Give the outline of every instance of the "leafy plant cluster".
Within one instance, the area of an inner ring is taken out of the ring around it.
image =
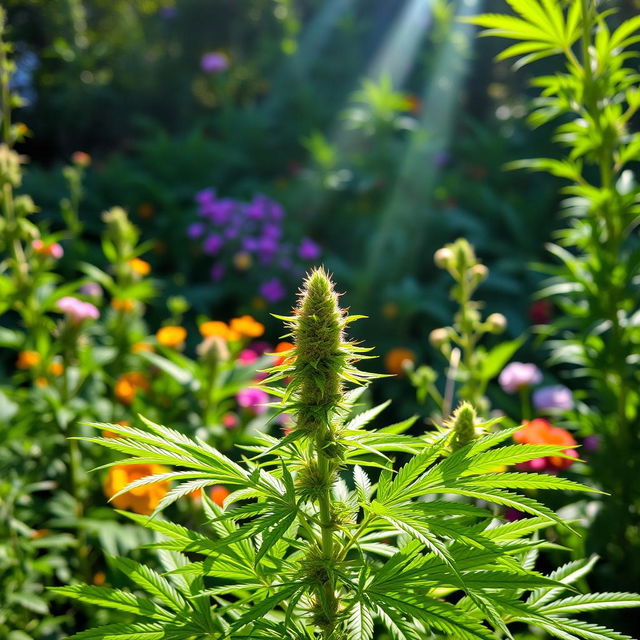
[[[171,464],[175,471],[136,480],[128,489],[170,478],[178,482],[157,510],[198,488],[221,482],[234,489],[221,508],[205,498],[206,533],[199,533],[161,518],[134,518],[162,535],[152,546],[160,550],[164,571],[122,559],[115,564],[147,594],[75,584],[55,591],[87,603],[133,613],[137,619],[80,632],[74,638],[275,638],[373,639],[377,624],[392,638],[449,637],[490,640],[496,631],[511,638],[510,625],[521,621],[563,640],[629,637],[575,617],[579,612],[602,608],[640,605],[640,598],[633,594],[579,594],[572,585],[589,570],[594,561],[575,561],[546,576],[534,569],[538,551],[555,546],[533,534],[562,521],[538,500],[523,495],[524,489],[589,489],[560,477],[495,471],[497,465],[521,462],[545,455],[566,456],[558,445],[502,445],[518,428],[494,431],[496,422],[477,423],[474,407],[464,403],[454,412],[450,425],[418,437],[406,434],[414,419],[378,429],[370,427],[385,405],[359,413],[357,399],[372,376],[355,368],[369,350],[348,339],[345,330],[356,318],[340,308],[331,281],[321,268],[307,276],[293,315],[285,318],[295,344],[283,364],[271,368],[264,384],[279,400],[279,409],[295,416],[292,431],[281,439],[265,435],[238,464],[208,444],[147,420],[144,429],[97,424],[93,427],[115,429],[121,438],[87,438],[127,456],[128,462]],[[511,505],[531,515],[529,519],[505,524],[495,517],[495,505]]]
[[[636,480],[640,455],[637,436],[640,401],[637,352],[640,297],[637,287],[640,251],[637,236],[640,208],[640,192],[634,175],[640,155],[640,134],[634,130],[634,120],[640,104],[639,78],[635,63],[640,35],[640,16],[615,25],[616,13],[590,0],[569,3],[509,0],[517,15],[486,15],[472,20],[486,29],[484,34],[517,41],[499,54],[501,59],[515,59],[518,68],[549,56],[561,56],[565,66],[556,73],[534,77],[533,84],[538,94],[528,119],[534,127],[555,124],[554,138],[561,152],[560,158],[537,158],[515,162],[515,166],[548,173],[565,181],[562,209],[566,222],[547,247],[556,264],[540,268],[550,276],[539,296],[553,300],[562,315],[544,334],[549,338],[550,362],[561,367],[562,373],[584,387],[583,402],[572,418],[583,435],[598,437],[600,450],[593,463],[593,474],[613,498],[606,500],[592,529],[592,548],[609,550],[617,568],[606,583],[634,584],[640,565],[640,555],[627,552],[638,543],[637,526],[629,525],[640,500]]]

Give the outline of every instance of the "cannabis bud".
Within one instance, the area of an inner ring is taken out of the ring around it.
[[[452,430],[452,438],[450,442],[450,447],[452,451],[456,451],[476,438],[476,421],[477,419],[476,412],[473,406],[467,402],[463,402],[454,412],[452,417],[444,424]]]

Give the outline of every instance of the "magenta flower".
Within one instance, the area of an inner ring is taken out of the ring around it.
[[[247,388],[242,390],[235,396],[239,406],[250,410],[257,414],[263,414],[267,409],[266,403],[268,402],[269,398],[267,393],[261,389],[255,388]]]
[[[302,240],[300,245],[298,249],[298,254],[301,259],[313,261],[318,259],[321,254],[320,247],[314,242],[310,239],[305,237]]]
[[[211,52],[203,55],[200,64],[202,71],[209,74],[217,74],[226,71],[229,65],[229,59],[223,52]]]
[[[278,278],[273,278],[261,284],[260,293],[268,302],[276,302],[282,299],[286,294],[286,290]]]
[[[244,365],[253,364],[258,358],[258,354],[254,350],[250,348],[246,348],[240,352],[238,358],[238,362]]]
[[[553,410],[561,410],[568,411],[572,409],[574,405],[571,391],[566,387],[562,385],[553,385],[540,388],[533,393],[533,404],[538,411]]]
[[[59,299],[56,304],[57,310],[65,314],[70,321],[78,324],[87,319],[95,319],[99,318],[99,312],[96,306],[88,302],[85,302],[73,297],[68,296]]]
[[[219,252],[222,247],[224,243],[220,235],[212,233],[205,240],[203,244],[203,249],[206,254],[210,255],[214,255]]]
[[[499,379],[499,384],[506,393],[513,394],[524,388],[540,383],[542,379],[542,375],[537,366],[531,363],[512,362],[505,367],[500,374]]]

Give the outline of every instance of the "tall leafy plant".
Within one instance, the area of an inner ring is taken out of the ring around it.
[[[594,561],[577,561],[545,576],[533,569],[538,551],[553,545],[532,535],[560,519],[540,502],[519,492],[525,489],[587,489],[560,477],[496,471],[497,465],[512,464],[547,455],[563,456],[562,447],[551,445],[503,445],[516,429],[491,432],[492,423],[478,424],[474,408],[466,403],[456,409],[449,424],[421,438],[405,434],[413,419],[376,430],[370,427],[385,405],[357,413],[358,397],[372,376],[355,368],[368,350],[347,339],[344,331],[355,318],[341,309],[331,281],[321,268],[308,276],[293,315],[286,319],[295,344],[283,363],[272,368],[264,386],[279,399],[279,409],[295,416],[293,429],[281,439],[265,435],[240,464],[203,442],[147,420],[145,430],[119,425],[107,426],[118,438],[87,438],[128,456],[129,462],[171,465],[176,470],[136,480],[128,489],[170,479],[178,483],[160,504],[157,512],[182,496],[215,483],[234,489],[221,508],[204,496],[206,529],[198,532],[169,522],[156,513],[152,518],[125,514],[162,535],[153,546],[159,550],[164,573],[122,557],[112,563],[148,595],[105,587],[74,585],[58,588],[56,593],[134,615],[135,621],[124,621],[75,634],[76,640],[116,638],[126,640],[262,638],[371,640],[379,623],[394,639],[411,640],[434,636],[470,640],[496,638],[492,628],[511,638],[510,624],[524,621],[564,640],[579,638],[620,640],[628,637],[573,617],[578,612],[601,608],[640,606],[640,597],[634,594],[577,594],[572,585],[588,571]],[[495,519],[492,505],[511,505],[532,517],[507,525]],[[444,500],[447,493],[483,501],[481,505]]]
[[[575,418],[585,435],[597,435],[601,442],[598,454],[592,459],[596,478],[611,495],[605,501],[597,525],[591,529],[601,538],[594,542],[617,562],[614,580],[632,584],[640,571],[640,554],[627,552],[638,544],[637,526],[632,525],[640,506],[637,477],[640,470],[640,447],[638,439],[640,396],[638,358],[640,295],[638,288],[640,253],[636,230],[640,217],[640,192],[632,172],[640,158],[640,134],[632,130],[634,116],[640,107],[636,46],[640,39],[640,15],[612,28],[615,12],[601,9],[595,0],[508,0],[517,15],[482,15],[472,20],[487,29],[484,34],[518,41],[501,52],[498,59],[516,59],[516,69],[545,57],[558,55],[564,58],[564,68],[553,74],[534,77],[533,84],[540,92],[529,117],[534,127],[556,122],[555,138],[564,153],[559,159],[539,158],[517,162],[516,166],[547,172],[566,181],[564,207],[567,223],[548,247],[555,260],[548,283],[539,295],[553,299],[563,314],[552,327],[552,362],[564,364],[572,376],[584,378],[585,401]]]

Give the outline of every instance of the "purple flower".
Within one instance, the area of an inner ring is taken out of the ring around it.
[[[94,298],[98,299],[102,297],[103,293],[103,289],[98,283],[94,282],[89,282],[80,287],[80,293],[88,297]]]
[[[202,56],[200,64],[202,71],[209,74],[220,73],[226,71],[229,65],[229,59],[224,53],[218,52],[209,52]]]
[[[260,243],[259,239],[251,237],[247,237],[242,240],[242,245],[244,250],[250,252],[254,252],[258,251],[260,247]]]
[[[443,150],[435,153],[432,159],[433,165],[437,168],[442,168],[446,166],[449,162],[451,158],[449,152]]]
[[[195,197],[196,202],[201,206],[209,204],[215,201],[215,189],[205,189],[197,193]]]
[[[271,219],[276,221],[280,221],[284,216],[284,210],[281,205],[273,201],[269,201],[268,214]]]
[[[313,261],[318,259],[321,254],[321,251],[319,246],[309,238],[304,237],[302,240],[298,249],[298,254],[301,259]]]
[[[215,282],[219,282],[223,278],[225,271],[224,265],[220,264],[215,264],[211,269],[210,273],[211,279]]]
[[[220,235],[216,234],[210,234],[205,240],[203,245],[203,249],[206,254],[210,255],[214,255],[219,252],[223,245],[223,240]]]
[[[189,226],[187,230],[187,234],[189,238],[196,239],[200,237],[204,234],[205,230],[205,225],[202,223],[194,223]]]
[[[264,218],[267,210],[267,206],[269,201],[266,197],[261,195],[258,195],[254,197],[253,201],[246,206],[245,211],[246,215],[251,219],[256,220],[260,220]]]
[[[512,362],[505,367],[500,374],[499,379],[499,384],[506,393],[512,394],[517,392],[521,389],[526,388],[539,383],[542,379],[542,374],[536,365],[530,363]]]
[[[270,223],[272,224],[265,224],[262,230],[263,236],[269,238],[279,239],[282,235],[282,229],[279,225]]]
[[[173,19],[177,14],[177,8],[174,6],[170,6],[168,7],[162,7],[159,12],[162,17],[166,19]]]
[[[584,449],[588,451],[593,452],[598,450],[600,446],[600,437],[597,435],[592,435],[585,437],[583,443]]]
[[[273,278],[261,284],[260,293],[268,302],[276,302],[282,299],[286,294],[286,290],[278,278]]]
[[[533,404],[538,411],[543,411],[553,409],[568,411],[572,409],[574,405],[571,391],[566,387],[562,385],[554,385],[537,389],[533,395]]]
[[[259,414],[265,413],[268,407],[265,406],[269,399],[268,394],[261,389],[253,388],[244,388],[235,396],[239,406],[252,410],[254,413]]]
[[[58,300],[56,304],[57,310],[65,314],[71,322],[78,324],[87,319],[97,319],[100,315],[96,306],[88,302],[85,302],[73,297],[67,296]]]

